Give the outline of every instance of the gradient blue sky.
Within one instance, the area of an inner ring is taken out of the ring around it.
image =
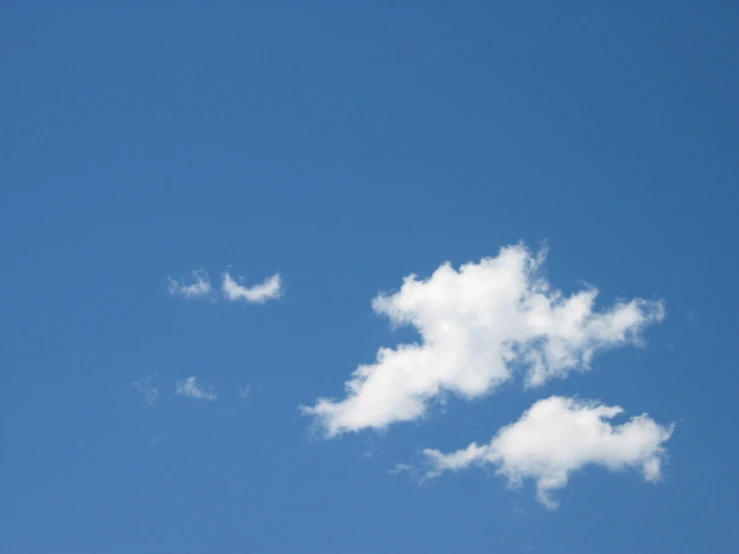
[[[0,550],[3,554],[234,553],[518,552],[681,553],[739,551],[737,455],[737,235],[739,3],[719,2],[537,2],[518,5],[488,2],[316,3],[80,3],[4,2],[1,19],[0,204]],[[410,272],[426,277],[443,262],[473,262],[521,239],[534,249],[548,242],[547,278],[568,295],[590,282],[600,288],[599,307],[623,298],[664,299],[668,317],[645,331],[643,347],[618,349],[598,355],[591,371],[526,391],[519,380],[474,403],[453,397],[425,420],[324,440],[311,431],[312,420],[297,409],[321,396],[340,397],[351,370],[413,333],[393,330],[370,306],[378,291],[397,289]],[[531,485],[508,491],[505,480],[481,469],[449,474],[425,486],[387,470],[415,459],[423,446],[451,450],[489,438],[535,402],[553,394],[594,398],[676,426],[662,482],[648,485],[636,472],[611,472],[594,466],[573,475],[555,512],[538,505]],[[203,266],[215,281],[227,267],[251,284],[280,271],[285,295],[262,305],[188,300],[167,295],[167,275],[178,279]],[[209,403],[175,395],[175,382],[191,376],[217,386],[218,400]],[[161,393],[152,407],[132,383],[151,374]]]

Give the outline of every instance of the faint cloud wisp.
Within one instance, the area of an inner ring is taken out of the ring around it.
[[[193,281],[189,284],[185,284],[183,279],[177,281],[168,276],[167,278],[169,282],[168,291],[171,296],[178,296],[190,299],[212,297],[212,286],[208,275],[203,268],[192,271]]]
[[[159,387],[152,384],[152,380],[156,375],[156,373],[145,377],[133,383],[132,386],[138,389],[143,395],[147,403],[151,406],[156,405],[159,397]]]
[[[177,381],[176,383],[175,394],[189,398],[206,401],[215,401],[218,397],[214,389],[216,388],[212,385],[201,385],[197,383],[197,379],[195,376],[191,376],[184,381]]]

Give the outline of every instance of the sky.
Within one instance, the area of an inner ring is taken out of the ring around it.
[[[738,259],[739,4],[731,2],[404,2],[394,3],[292,2],[66,3],[4,2],[0,24],[0,152],[0,376],[0,554],[294,553],[461,552],[733,553],[739,551],[739,480],[736,475]]]

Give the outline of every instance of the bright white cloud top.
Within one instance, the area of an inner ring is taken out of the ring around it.
[[[190,284],[185,284],[184,280],[176,281],[168,277],[169,284],[168,291],[171,296],[179,296],[190,299],[195,298],[209,297],[212,292],[212,286],[207,273],[201,268],[192,272],[193,280]]]
[[[192,376],[187,378],[184,382],[178,380],[176,383],[175,394],[198,400],[210,401],[214,401],[218,398],[213,386],[209,385],[198,385],[196,376]]]
[[[262,283],[249,287],[243,285],[238,282],[226,271],[223,276],[222,289],[223,294],[229,301],[245,301],[251,303],[264,303],[271,299],[276,299],[282,296],[282,289],[281,278],[279,274],[275,274],[265,279]]]
[[[395,422],[416,420],[424,415],[429,404],[445,391],[470,399],[485,396],[511,378],[516,368],[524,371],[527,386],[538,386],[552,378],[565,376],[574,369],[586,370],[594,354],[600,350],[634,342],[645,327],[665,318],[662,302],[639,299],[618,303],[606,310],[594,311],[597,289],[589,288],[568,297],[552,287],[539,273],[545,256],[543,252],[534,257],[523,244],[502,248],[498,256],[462,265],[457,272],[449,263],[442,264],[427,280],[419,280],[414,274],[406,277],[400,290],[394,294],[381,294],[373,300],[374,311],[387,316],[394,326],[412,325],[422,337],[419,343],[379,349],[375,363],[358,367],[345,385],[346,397],[340,402],[321,397],[313,407],[302,408],[331,436],[367,428],[382,429]]]
[[[432,449],[423,450],[431,467],[425,477],[435,477],[446,471],[456,471],[472,466],[494,465],[497,474],[505,476],[511,486],[517,486],[527,479],[535,480],[539,502],[550,508],[556,508],[557,504],[551,497],[551,492],[566,486],[570,473],[589,465],[598,465],[614,471],[630,468],[638,469],[648,482],[660,481],[665,451],[663,443],[669,439],[673,431],[673,426],[661,426],[645,414],[635,417],[620,425],[614,426],[608,421],[623,412],[622,408],[568,398],[554,396],[537,402],[516,422],[499,430],[488,445],[473,443],[464,449],[448,454]]]

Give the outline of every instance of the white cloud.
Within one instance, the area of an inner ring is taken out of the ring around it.
[[[245,399],[249,397],[251,392],[251,387],[249,386],[244,386],[243,388],[239,389],[239,393],[241,397]]]
[[[176,386],[175,393],[190,398],[208,401],[213,401],[217,399],[217,395],[214,391],[214,387],[210,385],[198,385],[197,380],[195,376],[191,376],[184,381],[177,381]]]
[[[381,294],[373,300],[374,311],[387,316],[394,326],[411,325],[419,331],[421,342],[379,349],[375,363],[359,366],[345,385],[346,399],[337,401],[321,397],[313,407],[303,408],[303,412],[313,415],[329,437],[366,428],[382,429],[395,422],[415,420],[423,416],[430,403],[447,391],[467,399],[482,397],[510,379],[517,368],[524,372],[527,386],[537,386],[554,377],[564,377],[574,369],[585,370],[596,351],[636,341],[644,326],[664,319],[663,303],[638,299],[618,303],[606,310],[594,311],[597,289],[589,288],[567,297],[550,285],[538,272],[544,260],[544,253],[534,256],[521,244],[502,248],[498,256],[462,265],[458,271],[446,262],[424,281],[413,275],[407,276],[396,294]]]
[[[194,280],[191,284],[185,284],[184,280],[176,281],[168,277],[169,284],[168,291],[171,296],[181,296],[185,298],[199,298],[211,296],[212,291],[212,286],[209,278],[205,270],[201,268],[192,272]]]
[[[235,301],[243,300],[250,303],[264,303],[268,300],[272,299],[276,299],[282,296],[281,279],[280,274],[275,274],[265,279],[262,283],[249,287],[239,284],[227,271],[223,275],[222,291],[224,295],[228,300]]]
[[[494,465],[497,474],[505,476],[513,487],[528,479],[536,481],[538,501],[550,508],[556,508],[557,504],[551,497],[551,492],[566,486],[570,473],[589,465],[598,465],[614,471],[630,468],[638,469],[648,482],[660,481],[662,463],[666,453],[662,444],[670,438],[674,426],[660,426],[645,414],[632,418],[624,424],[614,426],[607,421],[624,412],[622,408],[569,398],[554,396],[537,402],[516,422],[499,430],[488,445],[473,443],[464,449],[448,454],[432,449],[423,450],[430,465],[426,478],[433,478],[446,471],[456,471],[472,466]]]
[[[138,389],[143,394],[146,401],[150,406],[154,406],[157,402],[159,395],[159,387],[152,384],[152,380],[157,374],[153,374],[133,383],[132,386]]]

